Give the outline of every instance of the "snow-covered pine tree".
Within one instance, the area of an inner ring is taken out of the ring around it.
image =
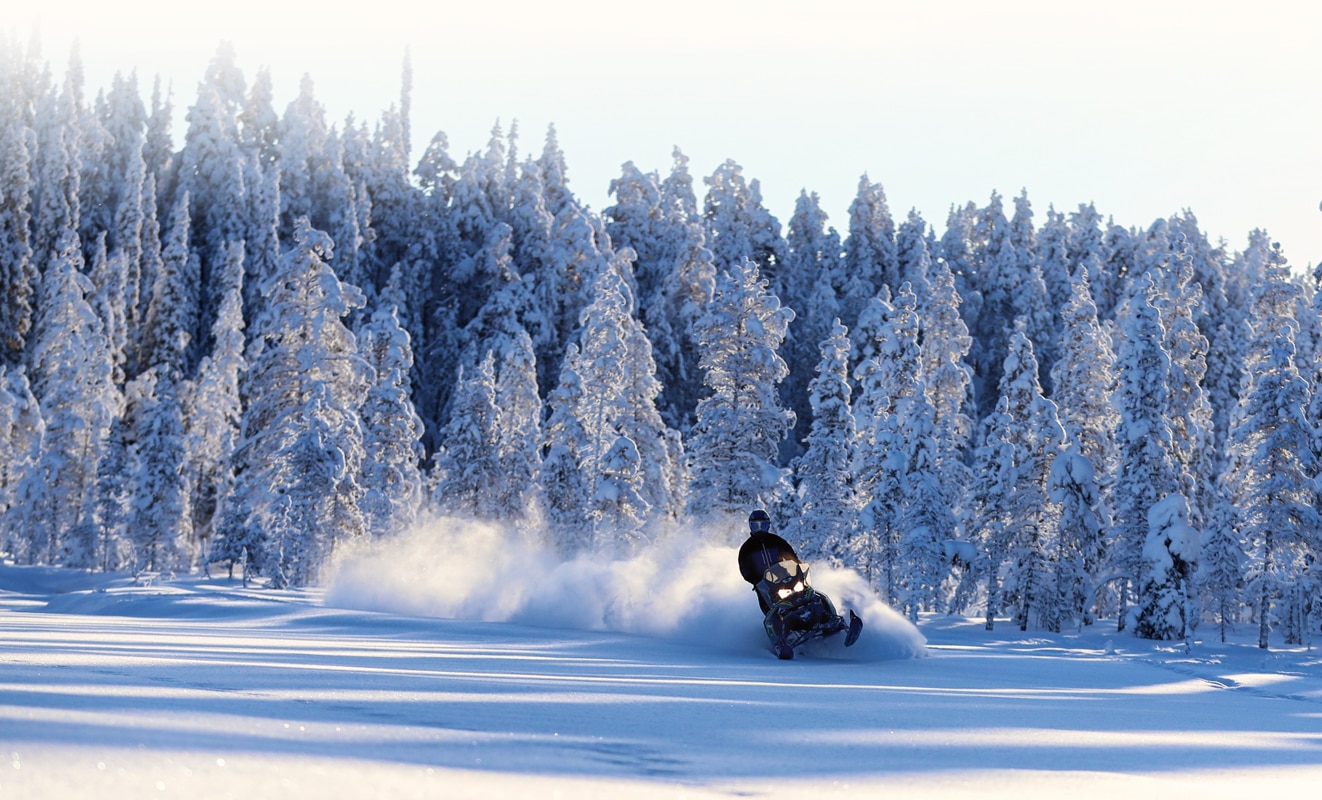
[[[1058,405],[1061,422],[1068,440],[1077,444],[1079,453],[1090,460],[1103,486],[1114,463],[1114,434],[1119,418],[1112,401],[1116,378],[1116,359],[1109,336],[1100,325],[1086,273],[1081,268],[1069,276],[1069,298],[1061,312],[1064,336],[1061,341],[1059,359],[1053,367],[1053,399]]]
[[[778,352],[794,312],[781,306],[751,261],[744,260],[720,276],[710,311],[698,324],[696,332],[702,353],[700,365],[705,373],[704,383],[713,393],[699,403],[690,448],[693,470],[687,513],[695,518],[719,515],[743,516],[752,507],[773,505],[784,491],[787,472],[776,465],[780,442],[793,425],[793,414],[780,406],[776,388],[789,372]]]
[[[794,532],[801,557],[809,561],[825,559],[838,564],[844,562],[858,516],[853,473],[856,426],[850,403],[851,391],[847,375],[850,347],[847,330],[836,318],[833,333],[819,344],[820,360],[809,393],[813,416],[805,454],[795,465],[795,477],[798,488],[798,510]]]
[[[393,307],[378,306],[371,319],[357,335],[363,358],[372,369],[373,379],[362,408],[364,431],[364,454],[362,484],[365,493],[361,505],[369,536],[385,537],[413,528],[422,502],[421,445],[422,422],[415,412],[410,396],[413,357],[408,334],[400,325]]]

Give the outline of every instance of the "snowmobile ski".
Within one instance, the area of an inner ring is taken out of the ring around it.
[[[856,643],[861,633],[863,625],[862,619],[851,609],[849,611],[849,621],[844,646],[849,647]]]

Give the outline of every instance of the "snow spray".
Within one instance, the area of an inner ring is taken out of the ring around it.
[[[327,606],[413,615],[582,630],[627,633],[727,651],[766,652],[767,643],[755,594],[739,575],[735,547],[706,541],[696,530],[680,529],[659,536],[632,556],[622,557],[588,552],[566,559],[525,533],[489,523],[443,518],[354,554],[332,568],[325,596]],[[811,572],[814,586],[832,598],[841,612],[853,607],[865,620],[864,636],[849,650],[833,639],[813,646],[807,651],[818,656],[868,661],[925,656],[925,640],[910,622],[885,605],[855,572],[814,565]]]

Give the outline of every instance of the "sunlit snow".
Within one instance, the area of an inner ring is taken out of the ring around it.
[[[1004,620],[988,633],[980,620],[924,615],[917,630],[873,599],[861,603],[862,581],[851,575],[813,568],[817,585],[863,613],[869,624],[855,649],[823,648],[783,663],[766,651],[755,600],[733,569],[733,549],[676,540],[631,560],[558,560],[489,529],[451,524],[424,530],[354,560],[323,590],[279,592],[195,576],[137,586],[129,576],[0,566],[0,797],[423,797],[470,798],[767,797],[1311,797],[1322,780],[1322,656],[1300,648],[1260,651],[1250,630],[1230,644],[1198,640],[1192,650],[1133,639],[1106,621],[1080,634],[1022,633]]]

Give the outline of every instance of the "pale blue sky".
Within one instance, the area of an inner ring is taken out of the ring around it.
[[[1322,260],[1322,80],[1322,6],[1300,0],[1259,2],[1116,0],[1104,4],[1046,0],[891,2],[887,0],[675,0],[652,4],[599,0],[468,2],[230,0],[217,9],[153,0],[44,0],[39,11],[1,0],[11,30],[25,39],[38,24],[44,55],[62,75],[74,37],[79,38],[90,89],[108,85],[113,72],[137,69],[145,93],[156,73],[173,83],[180,112],[192,102],[201,74],[222,38],[232,42],[249,81],[263,65],[272,70],[280,110],[308,72],[333,122],[351,111],[370,120],[397,98],[404,51],[410,48],[414,67],[413,126],[416,150],[438,129],[447,132],[456,157],[484,146],[494,121],[520,120],[523,151],[539,151],[547,123],[556,123],[575,192],[597,210],[608,203],[607,186],[625,160],[666,173],[673,144],[685,150],[698,183],[728,156],[761,181],[766,202],[785,223],[801,188],[816,192],[841,232],[861,173],[883,184],[897,218],[915,206],[941,232],[950,205],[1028,190],[1040,225],[1050,204],[1067,211],[1088,200],[1123,225],[1141,225],[1188,207],[1211,235],[1239,250],[1254,226],[1269,230],[1298,268]]]

